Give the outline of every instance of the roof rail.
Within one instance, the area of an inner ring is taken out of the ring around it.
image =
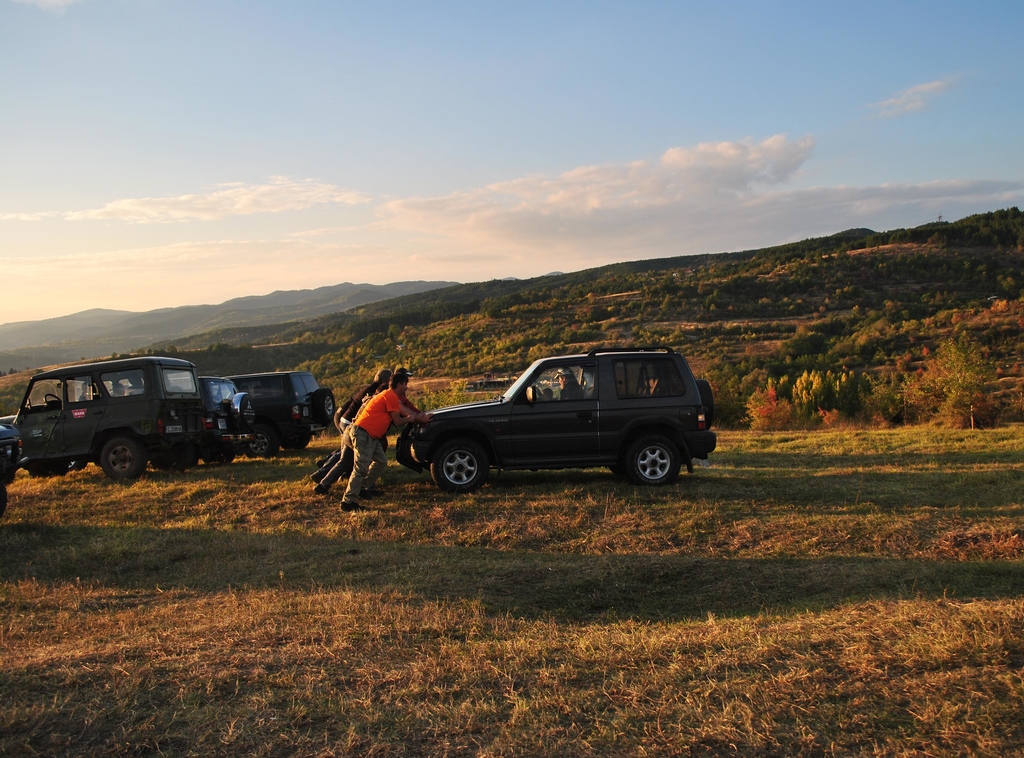
[[[637,347],[605,347],[592,349],[586,354],[590,357],[594,356],[598,354],[609,353],[644,352],[663,352],[671,354],[675,353],[674,348],[663,346],[641,346]]]

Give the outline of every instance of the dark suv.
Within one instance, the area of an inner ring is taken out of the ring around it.
[[[0,423],[0,517],[5,512],[7,504],[7,486],[13,479],[18,468],[22,466],[24,462],[22,456],[22,445],[19,432],[12,424]]]
[[[691,473],[694,459],[704,460],[716,447],[716,434],[710,430],[714,411],[712,391],[707,382],[695,380],[685,359],[669,347],[595,349],[586,354],[543,358],[529,367],[499,399],[438,409],[429,425],[406,427],[398,441],[398,461],[418,471],[427,465],[437,486],[450,492],[469,492],[485,482],[490,468],[535,469],[605,466],[641,485],[660,485],[674,481],[683,463]]]
[[[205,463],[230,463],[237,454],[244,453],[246,446],[254,440],[253,428],[256,417],[254,406],[248,394],[237,389],[233,382],[223,377],[199,377],[199,385],[205,409],[202,432],[200,438],[200,456]]]
[[[149,461],[160,468],[184,468],[197,463],[199,434],[202,426],[203,406],[193,363],[168,357],[139,357],[59,368],[37,374],[30,381],[15,422],[21,435],[30,475],[62,475],[73,466],[95,461],[113,479],[135,479],[143,473]]]
[[[308,445],[314,433],[323,429],[332,421],[335,408],[334,396],[330,389],[320,387],[311,373],[304,371],[288,371],[225,377],[234,382],[240,391],[248,393],[256,412],[253,441],[248,444],[248,452],[253,456],[272,457],[280,448],[303,449]]]

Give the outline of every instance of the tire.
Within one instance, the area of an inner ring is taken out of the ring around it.
[[[320,424],[327,426],[333,423],[333,418],[336,407],[335,399],[332,391],[327,388],[320,388],[313,393],[311,400],[313,418]]]
[[[649,435],[636,440],[629,448],[625,461],[627,475],[634,484],[645,486],[654,486],[668,484],[675,480],[679,473],[681,462],[680,455],[675,444],[661,435]]]
[[[267,424],[256,424],[254,428],[255,438],[247,445],[248,454],[252,457],[262,457],[267,458],[275,456],[278,452],[281,445],[280,437],[275,428]]]
[[[102,448],[100,455],[100,464],[103,470],[108,477],[115,480],[126,480],[137,479],[145,471],[147,464],[147,454],[143,446],[137,441],[130,437],[114,437],[106,442]]]
[[[48,478],[64,476],[69,470],[67,462],[40,461],[28,464],[25,467],[30,476],[37,478]]]
[[[705,413],[706,429],[711,429],[713,425],[715,412],[714,399],[713,391],[709,382],[699,378],[696,382],[700,394],[701,402],[705,409]]]
[[[462,438],[448,441],[439,447],[432,460],[430,468],[432,478],[439,488],[445,491],[455,493],[468,493],[478,488],[486,481],[489,471],[489,461],[486,453],[482,447],[472,440]]]
[[[313,435],[310,433],[306,433],[291,439],[286,442],[282,442],[282,446],[288,449],[303,450],[310,444]]]
[[[166,452],[153,456],[151,463],[156,469],[167,471],[184,471],[197,465],[200,458],[200,451],[197,445],[187,444],[189,445],[180,445]]]
[[[250,395],[244,392],[237,392],[230,400],[230,404],[229,412],[239,430],[246,431],[252,428],[255,423],[256,413]]]

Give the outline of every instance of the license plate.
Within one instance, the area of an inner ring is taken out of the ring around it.
[[[226,420],[227,419],[218,419],[218,428],[221,430],[226,430],[227,425]]]
[[[181,433],[183,429],[182,425],[170,425],[166,427],[166,432],[170,434],[171,433]]]
[[[310,415],[310,411],[308,407],[303,407],[302,410],[302,415],[303,417],[307,417]]]

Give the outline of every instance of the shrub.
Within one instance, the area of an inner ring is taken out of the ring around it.
[[[787,400],[779,398],[777,389],[770,385],[767,389],[754,391],[748,399],[747,408],[751,429],[758,431],[776,431],[788,429],[792,426],[794,418],[794,405]]]

